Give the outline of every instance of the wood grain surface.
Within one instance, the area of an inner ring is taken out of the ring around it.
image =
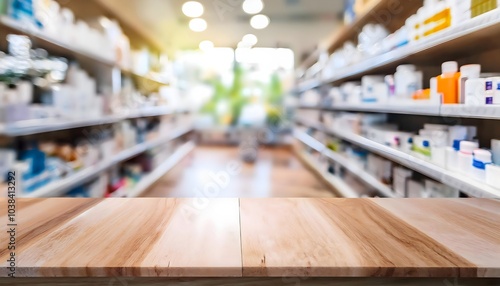
[[[21,277],[128,276],[188,276],[192,277],[241,276],[241,259],[238,199],[205,200],[201,199],[110,199],[104,200],[82,199],[43,199],[41,200],[20,200],[18,212],[19,220],[18,225],[17,276]],[[5,262],[8,254],[3,252],[0,258],[2,262],[0,276],[6,276]],[[0,217],[0,221],[6,221],[6,217]],[[90,204],[95,204],[90,208],[86,208]],[[5,238],[5,230],[1,234]]]
[[[22,199],[17,201],[17,277],[168,277],[186,278],[205,277],[274,277],[291,281],[296,277],[381,277],[385,278],[424,277],[450,278],[461,277],[500,277],[500,201],[469,199],[321,199],[314,198],[238,199],[157,199]],[[0,221],[4,222],[1,226],[0,241],[7,242],[6,225],[7,201],[0,199]],[[6,261],[9,256],[5,246],[0,247],[0,277],[7,276]]]
[[[462,203],[458,200],[366,199],[270,199],[266,200],[250,199],[242,199],[240,203],[241,213],[243,268],[243,276],[328,276],[357,277],[361,276],[380,277],[498,277],[500,266],[500,218],[499,214],[474,206],[479,200]],[[500,202],[491,202],[496,208],[500,208]]]

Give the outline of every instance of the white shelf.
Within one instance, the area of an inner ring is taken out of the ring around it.
[[[484,105],[476,106],[460,104],[444,104],[438,105],[422,104],[417,102],[411,105],[381,104],[371,104],[361,103],[356,105],[352,104],[338,104],[326,107],[318,106],[298,106],[299,109],[314,109],[326,111],[345,111],[368,112],[384,113],[403,114],[430,116],[453,117],[468,118],[487,119],[500,120],[500,105]]]
[[[356,134],[338,130],[329,130],[317,124],[311,124],[309,126],[342,139],[348,141],[365,149],[378,154],[382,156],[436,180],[442,183],[458,189],[471,196],[481,198],[500,198],[500,189],[494,188],[484,183],[480,182],[458,173],[450,171],[427,161],[401,151],[373,141]]]
[[[330,187],[334,189],[344,198],[360,198],[359,194],[347,184],[340,178],[331,174],[326,171],[319,168],[319,164],[316,161],[309,153],[303,152],[298,151],[297,153],[307,166],[310,168],[326,182]]]
[[[96,53],[84,50],[77,46],[65,43],[48,35],[41,30],[28,25],[25,25],[18,21],[7,16],[0,16],[0,25],[13,31],[14,32],[24,34],[34,39],[38,47],[54,52],[61,52],[66,54],[70,54],[74,56],[80,56],[100,64],[111,67],[120,69],[123,73],[147,80],[162,85],[168,85],[169,83],[162,80],[159,80],[152,76],[138,74],[130,70],[118,66],[114,59],[108,59]],[[5,32],[0,34],[2,36],[8,32]]]
[[[158,116],[180,113],[170,108],[161,106],[159,107],[151,107],[135,111],[125,112],[118,115],[105,116],[100,118],[81,120],[65,120],[53,118],[47,119],[40,119],[28,120],[7,124],[0,124],[0,136],[14,137],[19,136],[23,136],[43,133],[77,128],[101,125],[115,123],[127,119]]]
[[[178,129],[168,136],[139,144],[129,149],[123,151],[117,154],[107,161],[103,161],[95,165],[80,171],[75,172],[75,173],[57,181],[55,181],[33,192],[21,194],[22,197],[34,198],[35,197],[43,197],[58,196],[68,191],[73,187],[85,183],[107,169],[119,163],[151,149],[162,145],[170,141],[180,137],[192,131],[192,127]]]
[[[298,84],[296,88],[292,89],[292,92],[298,93],[302,93],[308,90],[320,87],[321,86],[325,83],[324,82],[318,79],[308,79],[310,80],[305,80],[305,81]]]
[[[359,178],[359,179],[372,188],[376,190],[381,194],[386,197],[392,198],[396,196],[390,187],[384,184],[377,179],[372,175],[362,168],[356,164],[352,163],[349,159],[341,155],[330,150],[324,145],[312,137],[302,132],[294,132],[295,137],[303,143],[312,148],[326,157],[342,166],[352,174]]]
[[[0,25],[4,27],[8,28],[16,32],[28,35],[35,39],[37,43],[42,47],[46,49],[51,49],[51,48],[63,51],[69,52],[72,54],[82,56],[86,58],[90,59],[102,64],[110,66],[115,66],[115,62],[111,59],[105,58],[95,53],[90,52],[82,49],[76,46],[70,45],[61,41],[55,39],[42,32],[41,30],[31,27],[20,22],[7,16],[0,16]]]
[[[195,148],[195,143],[191,141],[186,143],[180,147],[164,162],[159,166],[152,172],[140,180],[135,187],[127,191],[128,197],[138,197],[163,176],[173,168],[186,156]]]
[[[434,105],[417,103],[410,105],[382,104],[372,103],[374,104],[366,103],[360,103],[358,104],[334,104],[336,105],[321,107],[323,106],[299,106],[299,108],[304,109],[315,109],[327,111],[347,111],[370,112],[386,113],[407,114],[439,116],[440,114],[440,105]]]
[[[499,8],[427,37],[419,42],[407,45],[383,54],[368,58],[350,66],[338,69],[336,74],[313,85],[307,80],[298,86],[296,90],[301,91],[316,87],[325,84],[343,81],[352,77],[364,75],[377,69],[405,62],[418,62],[419,60],[428,58],[431,56],[440,55],[444,56],[451,53],[466,52],[470,53],[470,48],[479,49],[487,49],[490,44],[485,44],[481,47],[480,43],[489,38],[495,38],[498,34],[498,29],[500,29],[500,9]]]
[[[454,105],[441,105],[440,111],[440,115],[444,117],[455,117],[470,118],[487,119],[491,119],[500,120],[500,105],[485,105],[475,106],[469,105],[458,104]]]

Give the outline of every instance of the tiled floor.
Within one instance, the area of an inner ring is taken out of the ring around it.
[[[206,147],[200,146],[174,169],[163,177],[149,190],[143,195],[147,197],[251,197],[333,197],[334,195],[310,172],[300,163],[290,150],[281,148],[263,148],[259,150],[258,159],[255,164],[246,164],[240,159],[238,147]]]

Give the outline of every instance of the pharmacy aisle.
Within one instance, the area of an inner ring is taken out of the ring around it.
[[[500,0],[104,0],[0,0],[0,255],[0,285],[343,285],[500,285]]]
[[[193,153],[162,178],[142,196],[147,197],[198,197],[221,198],[255,197],[260,198],[285,197],[335,197],[334,193],[305,168],[294,156],[289,148],[281,147],[263,147],[258,150],[258,160],[253,164],[243,163],[240,157],[240,149],[236,147],[206,146],[199,146]]]

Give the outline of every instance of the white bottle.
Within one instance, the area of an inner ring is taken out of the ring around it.
[[[460,150],[458,154],[458,164],[459,172],[465,175],[470,175],[473,171],[473,151],[479,148],[478,143],[469,141],[461,141],[460,144]]]
[[[460,68],[460,72],[461,74],[459,82],[459,102],[457,103],[463,104],[465,103],[466,93],[466,81],[470,79],[476,79],[480,78],[481,69],[481,65],[477,64],[471,64],[469,65],[465,65]]]
[[[422,73],[416,70],[416,66],[412,65],[401,65],[397,67],[397,70],[394,76],[395,82],[395,93],[397,97],[404,98],[410,98],[418,90],[422,89],[422,77],[423,79]]]
[[[457,172],[459,171],[458,164],[458,155],[460,147],[460,140],[455,140],[452,147],[446,147],[446,168],[451,171]]]
[[[476,79],[469,79],[465,81],[465,86],[464,91],[465,95],[464,102],[467,105],[484,105],[485,103],[484,99],[485,97],[485,89],[486,79],[482,78],[478,78]]]
[[[486,182],[486,166],[492,163],[492,156],[491,152],[486,150],[481,149],[477,149],[473,151],[473,170],[472,174],[474,178],[482,182]]]

